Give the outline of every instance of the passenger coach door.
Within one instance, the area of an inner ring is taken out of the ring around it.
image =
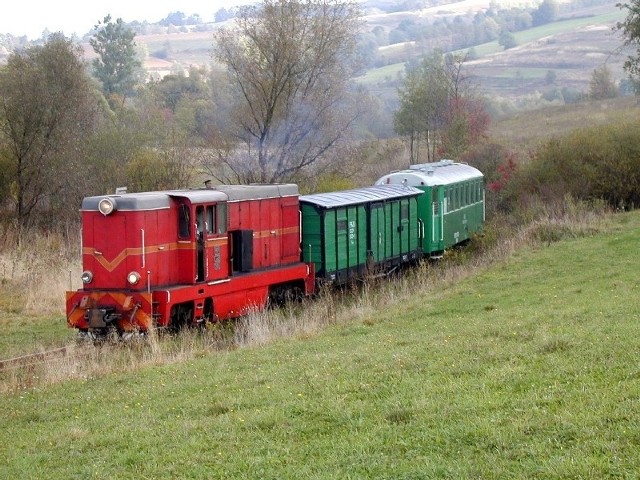
[[[443,200],[444,202],[443,193],[444,189],[441,187],[434,187],[432,189],[432,199],[431,203],[432,227],[430,234],[430,242],[432,246],[431,251],[442,250],[443,219],[444,209]]]
[[[399,231],[400,241],[400,254],[410,251],[411,247],[411,233],[409,217],[410,215],[409,209],[410,210],[409,200],[403,198],[400,202],[400,227]]]

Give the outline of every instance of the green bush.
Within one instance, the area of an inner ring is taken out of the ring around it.
[[[532,196],[538,198],[547,205],[559,205],[563,203],[565,196],[569,195],[579,201],[604,200],[611,208],[622,209],[629,209],[640,205],[640,126],[638,122],[613,124],[609,126],[576,130],[567,136],[551,139],[535,151],[530,162],[518,170],[507,188],[509,203],[513,209],[528,204]]]

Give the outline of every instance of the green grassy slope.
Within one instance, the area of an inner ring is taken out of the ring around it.
[[[344,325],[332,327],[316,337],[212,355],[186,362],[2,396],[0,421],[0,478],[605,478],[634,478],[640,470],[640,369],[638,365],[640,301],[636,256],[640,212],[617,215],[601,234],[520,251],[503,262],[434,295],[414,297]]]

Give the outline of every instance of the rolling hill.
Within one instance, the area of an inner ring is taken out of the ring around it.
[[[544,93],[554,89],[571,89],[575,91],[587,91],[593,70],[605,64],[617,80],[626,78],[621,66],[627,56],[621,51],[622,39],[612,28],[624,18],[624,12],[612,2],[594,7],[575,8],[555,22],[515,33],[517,44],[515,48],[504,50],[497,41],[474,46],[475,59],[467,63],[467,70],[483,93],[492,96],[516,99]],[[213,62],[211,55],[213,40],[212,31],[186,31],[179,32],[135,36],[144,60],[144,66],[152,77],[159,78],[169,73],[187,70],[191,66],[211,66]],[[367,86],[375,93],[383,97],[395,96],[398,76],[403,72],[406,60],[418,58],[425,53],[423,48],[412,41],[378,48],[378,55],[386,65],[367,70],[357,81]],[[378,26],[389,32],[405,20],[431,22],[438,18],[470,17],[475,12],[489,7],[489,1],[466,0],[432,8],[390,13],[371,12],[364,19],[366,32]],[[93,54],[87,43],[84,48],[89,59]],[[212,29],[231,24],[226,23],[210,25]],[[518,3],[501,2],[501,7]]]

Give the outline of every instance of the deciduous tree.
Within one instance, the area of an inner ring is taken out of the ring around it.
[[[23,227],[29,225],[38,207],[44,204],[50,206],[67,194],[69,187],[85,178],[81,161],[84,143],[91,130],[98,108],[98,95],[85,71],[85,66],[82,60],[83,50],[60,34],[53,34],[43,46],[35,46],[12,54],[5,65],[0,70],[0,155],[8,170],[4,172],[10,179],[10,190],[18,224]]]
[[[343,139],[362,110],[352,101],[355,97],[349,90],[349,81],[356,67],[355,54],[360,12],[357,2],[336,0],[264,0],[261,4],[241,8],[232,28],[219,29],[214,35],[214,57],[226,67],[234,88],[235,100],[229,119],[226,138],[233,138],[238,142],[231,155],[225,155],[215,169],[223,180],[273,182],[288,180],[300,170],[326,158]]]
[[[604,64],[593,71],[590,82],[589,97],[596,100],[601,99],[614,98],[618,95],[618,90],[614,79],[608,67]]]
[[[431,56],[424,59],[421,65],[408,71],[404,84],[399,90],[400,106],[394,115],[394,127],[397,133],[407,137],[410,145],[410,161],[418,164],[421,160],[421,147],[425,145],[427,161],[435,161],[440,155],[458,156],[475,140],[484,135],[489,123],[489,118],[485,111],[483,102],[474,94],[472,86],[463,71],[464,56],[443,55],[439,52],[434,52]]]
[[[635,49],[635,55],[629,55],[624,63],[624,68],[628,73],[635,87],[636,94],[640,93],[640,4],[640,0],[631,0],[630,2],[622,3],[618,3],[617,6],[628,11],[627,16],[623,22],[617,22],[616,29],[622,32],[625,40],[624,45]]]
[[[517,42],[513,33],[507,30],[503,30],[500,34],[498,40],[498,44],[502,46],[505,50],[513,48],[517,46]]]
[[[398,134],[408,138],[410,149],[410,158],[412,163],[420,162],[420,145],[426,145],[427,157],[429,161],[435,159],[438,132],[443,129],[446,119],[446,113],[451,91],[450,80],[447,76],[441,52],[437,52],[425,59],[420,66],[408,71],[403,85],[398,91],[400,102],[400,107],[394,114],[394,128]]]
[[[543,0],[543,1],[536,10],[533,11],[532,16],[532,20],[533,26],[537,26],[552,22],[556,19],[558,12],[558,3],[554,0]]]

